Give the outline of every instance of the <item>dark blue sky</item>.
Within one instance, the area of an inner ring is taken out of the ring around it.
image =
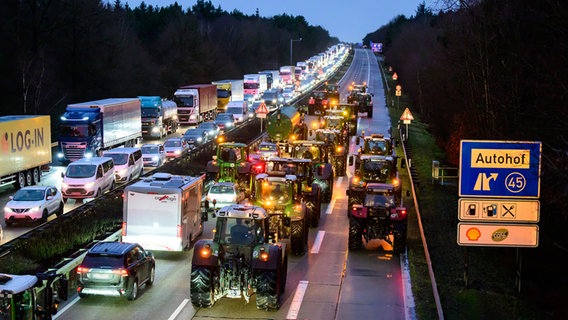
[[[416,9],[420,3],[425,2],[428,8],[433,0],[307,0],[210,0],[216,8],[219,4],[223,10],[230,12],[236,9],[248,15],[255,14],[257,7],[261,16],[268,17],[284,13],[296,16],[303,15],[309,24],[315,26],[319,25],[328,30],[331,36],[338,37],[340,41],[349,42],[360,42],[365,35],[372,32],[391,21],[396,16],[401,14],[407,17],[415,15]],[[148,5],[166,6],[173,4],[175,0],[143,0]],[[184,10],[189,8],[195,4],[197,0],[179,0],[178,2]],[[142,0],[120,0],[124,3],[128,3],[132,7],[138,7]]]

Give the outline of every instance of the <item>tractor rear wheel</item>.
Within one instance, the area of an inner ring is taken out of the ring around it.
[[[267,310],[279,310],[279,301],[280,293],[278,289],[278,274],[277,270],[257,270],[255,278],[256,278],[256,303],[258,309]]]
[[[348,246],[350,250],[357,250],[361,248],[362,246],[362,225],[360,221],[356,218],[349,216],[349,231]]]
[[[191,301],[193,306],[198,307],[211,307],[214,303],[213,276],[213,270],[207,267],[199,266],[192,265],[190,284],[190,295]]]
[[[307,233],[306,231],[307,227],[305,219],[297,221],[291,221],[291,250],[293,254],[298,255],[304,255],[307,250]]]

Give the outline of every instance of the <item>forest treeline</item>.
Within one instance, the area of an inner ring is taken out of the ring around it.
[[[402,91],[411,101],[409,107],[420,114],[448,156],[447,162],[458,165],[460,140],[469,139],[528,141],[542,141],[541,178],[541,226],[555,232],[556,238],[568,245],[568,237],[565,231],[568,221],[568,111],[566,104],[568,92],[568,3],[554,0],[530,1],[471,0],[467,1],[445,1],[447,7],[435,13],[424,5],[419,6],[414,17],[399,16],[365,37],[364,41],[383,42],[385,62],[397,72]]]
[[[130,97],[144,95],[172,96],[176,88],[182,85],[226,79],[241,79],[245,73],[255,73],[264,69],[276,69],[290,62],[290,39],[303,38],[293,46],[293,61],[300,61],[325,50],[339,40],[330,36],[328,31],[318,26],[310,26],[303,16],[279,15],[270,18],[260,17],[258,13],[249,16],[239,11],[227,12],[208,1],[199,0],[190,8],[183,10],[177,2],[166,7],[149,6],[144,3],[134,9],[119,0],[111,3],[99,0],[7,0],[0,2],[0,31],[3,41],[0,51],[0,67],[2,71],[0,90],[3,99],[2,114],[62,114],[67,103],[79,102],[114,97]]]

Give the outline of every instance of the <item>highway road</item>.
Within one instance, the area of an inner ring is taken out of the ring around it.
[[[81,300],[74,294],[54,318],[59,319],[278,319],[406,319],[409,307],[405,305],[406,285],[399,255],[391,253],[387,244],[377,241],[366,244],[366,248],[355,252],[349,251],[347,247],[348,238],[347,199],[345,193],[349,177],[336,177],[334,194],[330,203],[322,205],[320,228],[310,228],[309,252],[302,256],[290,255],[286,288],[281,300],[281,307],[277,312],[257,311],[254,296],[248,305],[243,299],[223,298],[211,308],[194,308],[189,301],[189,279],[192,252],[170,253],[156,252],[156,284],[149,289],[144,288],[136,301],[106,297],[89,297]],[[357,49],[352,66],[340,83],[342,96],[346,98],[348,83],[367,81],[370,92],[374,93],[374,119],[359,118],[358,132],[388,133],[390,121],[385,106],[384,92],[377,62],[373,54],[367,50]],[[202,238],[208,238],[215,223],[214,219],[208,219]],[[350,150],[355,153],[358,147],[352,142]]]

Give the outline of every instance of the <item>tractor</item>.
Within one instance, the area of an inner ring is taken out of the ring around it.
[[[407,228],[407,209],[401,205],[401,198],[394,189],[394,185],[383,183],[367,183],[363,188],[363,196],[356,202],[348,208],[349,229],[348,246],[350,250],[356,250],[361,248],[363,239],[368,242],[374,239],[384,240],[392,246],[393,252],[398,253],[403,252],[406,246]],[[348,189],[346,193],[348,197],[351,197],[352,190]]]
[[[292,142],[289,146],[290,157],[302,159],[312,159],[312,164],[315,184],[316,182],[321,189],[323,202],[327,202],[331,201],[333,190],[333,184],[334,178],[333,167],[329,160],[330,160],[330,153],[329,146],[323,141],[302,140],[298,140]]]
[[[280,158],[271,158],[267,163],[267,168],[271,171],[277,171],[284,172],[287,174],[295,175],[299,183],[301,196],[308,210],[309,219],[311,227],[318,227],[320,218],[322,197],[321,190],[318,184],[314,182],[314,175],[313,171],[312,160],[308,159]]]
[[[232,182],[238,184],[239,189],[250,190],[252,182],[251,176],[252,164],[248,160],[248,150],[246,144],[235,142],[222,142],[217,145],[216,155],[214,155],[212,160],[208,162],[206,167],[208,180],[214,180],[218,182]]]
[[[330,152],[330,160],[334,170],[335,176],[343,176],[346,174],[346,170],[347,154],[349,142],[346,133],[340,130],[334,129],[316,129],[315,132],[315,136],[317,141],[323,141]]]
[[[302,255],[307,253],[309,225],[308,226],[309,213],[302,197],[298,196],[301,192],[301,186],[296,176],[287,174],[281,171],[270,171],[266,173],[257,174],[255,181],[255,195],[254,204],[265,209],[269,217],[269,231],[274,239],[289,239],[290,245],[290,249],[294,255]]]
[[[217,214],[216,226],[213,239],[202,239],[197,241],[194,246],[193,258],[191,264],[190,287],[190,298],[194,307],[212,307],[216,301],[224,297],[233,298],[244,298],[248,304],[252,295],[256,295],[256,304],[258,309],[269,310],[278,310],[280,306],[280,297],[286,286],[288,258],[286,244],[278,241],[269,233],[270,216],[260,207],[245,205],[231,205],[222,208]]]

